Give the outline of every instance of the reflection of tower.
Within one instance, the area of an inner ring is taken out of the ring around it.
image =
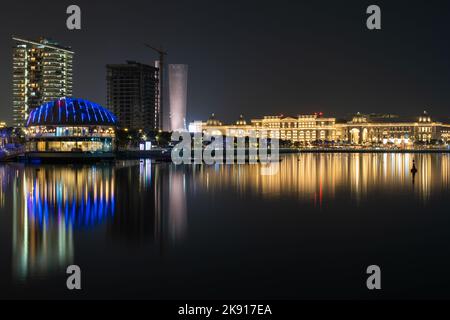
[[[9,172],[9,167],[5,166],[0,166],[0,209],[2,209],[5,205],[6,193],[7,188],[8,190],[9,184],[10,174],[8,174]]]
[[[121,168],[116,165],[116,193],[118,197],[116,204],[116,211],[114,217],[109,225],[108,230],[113,239],[126,240],[130,244],[143,244],[148,241],[160,245],[160,250],[164,251],[167,240],[173,242],[181,239],[185,233],[186,227],[186,215],[185,178],[182,171],[177,171],[175,167],[152,164],[150,159]],[[118,192],[129,186],[129,181],[137,181],[130,192]]]
[[[174,241],[180,240],[184,235],[186,231],[187,227],[187,218],[186,214],[187,208],[185,192],[185,175],[181,172],[177,172],[175,168],[172,167],[169,176],[169,192],[167,193],[168,197],[168,217],[169,235],[171,240]]]
[[[187,86],[188,70],[188,66],[183,64],[170,64],[169,67],[169,83],[170,105],[169,109],[170,111],[169,115],[170,119],[170,131],[185,130],[186,116],[187,94]]]
[[[147,240],[156,241],[158,236],[157,216],[159,211],[159,188],[157,172],[154,171],[151,160],[146,160],[133,165],[129,165],[122,167],[116,164],[115,174],[117,178],[116,191],[117,198],[115,215],[108,227],[108,231],[113,240],[125,240],[130,244],[140,244]],[[123,191],[129,189],[129,181],[135,181],[136,183],[132,190]]]

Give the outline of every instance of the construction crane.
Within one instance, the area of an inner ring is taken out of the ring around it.
[[[159,94],[159,107],[158,124],[158,129],[162,129],[162,112],[163,108],[164,92],[164,63],[165,57],[168,53],[161,48],[159,49],[153,46],[146,44],[144,44],[146,47],[158,53],[159,55],[159,89],[160,87]]]

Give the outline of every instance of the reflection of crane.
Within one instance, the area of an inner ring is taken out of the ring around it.
[[[158,53],[159,55],[159,98],[158,123],[154,124],[159,128],[157,129],[162,129],[162,111],[163,107],[164,91],[164,62],[165,56],[168,54],[162,48],[160,49],[157,48],[149,45],[148,44],[144,44],[145,46]]]

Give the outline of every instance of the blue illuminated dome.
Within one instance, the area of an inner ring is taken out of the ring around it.
[[[74,98],[64,98],[46,103],[37,108],[33,109],[30,114],[26,125],[27,127],[36,126],[59,126],[63,125],[74,126],[117,126],[117,118],[107,109],[95,103],[86,100]]]

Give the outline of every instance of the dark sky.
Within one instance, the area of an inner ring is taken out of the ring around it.
[[[65,1],[41,0],[37,1],[3,1],[0,13],[0,118],[11,122],[11,51],[13,34],[30,39],[47,36],[73,48],[76,53],[75,62],[74,95],[104,104],[106,95],[105,64],[134,60],[150,63],[157,57],[141,45],[146,42],[158,45],[163,44],[169,52],[169,63],[184,63],[189,65],[188,121],[205,119],[214,111],[221,120],[234,121],[242,113],[248,118],[274,114],[298,114],[320,111],[339,117],[356,112],[390,112],[412,117],[426,109],[433,115],[446,118],[450,117],[450,1],[328,1],[318,0],[312,1],[188,0]],[[82,10],[82,31],[70,31],[66,29],[66,7],[71,4],[78,4]],[[366,7],[371,4],[378,4],[382,9],[382,31],[369,31],[366,27]]]

